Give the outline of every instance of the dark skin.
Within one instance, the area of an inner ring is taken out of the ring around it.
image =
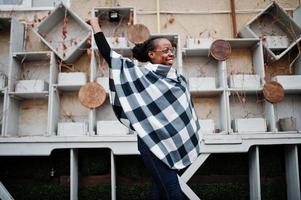
[[[173,48],[171,42],[167,39],[161,38],[163,39],[157,39],[153,42],[155,42],[155,49],[151,51],[148,52],[148,55],[150,59],[151,63],[155,64],[159,64],[166,65],[171,67],[174,61],[174,54],[172,50]],[[163,51],[167,50],[169,52],[162,52],[163,49]]]
[[[161,39],[157,39],[153,42],[155,42],[154,46],[155,46],[154,50],[149,51],[148,54],[151,63],[155,64],[159,64],[166,65],[171,67],[174,61],[174,54],[172,49],[173,49],[171,42],[167,39],[163,38]],[[100,25],[99,27],[98,18],[94,17],[86,20],[88,24],[90,24],[92,28],[94,33],[100,32],[102,31]]]

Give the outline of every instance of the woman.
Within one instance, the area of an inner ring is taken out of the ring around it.
[[[133,49],[133,57],[142,63],[138,64],[127,58],[125,58],[111,50],[99,25],[97,17],[89,20],[93,30],[96,43],[101,54],[109,65],[110,71],[110,77],[109,81],[110,89],[110,99],[114,111],[120,122],[137,132],[138,136],[138,148],[146,167],[150,173],[154,181],[153,188],[150,194],[150,198],[155,200],[164,199],[173,200],[184,199],[184,197],[179,184],[177,171],[186,167],[192,163],[197,157],[199,153],[199,138],[198,133],[200,128],[187,86],[187,82],[183,76],[179,75],[173,67],[174,57],[175,50],[170,41],[165,38],[159,37],[149,39],[142,44],[136,45]]]

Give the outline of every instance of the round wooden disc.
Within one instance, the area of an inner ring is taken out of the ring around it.
[[[272,103],[276,103],[282,101],[284,97],[284,91],[282,85],[275,81],[271,81],[264,84],[263,90],[264,98],[268,101]]]
[[[129,26],[127,33],[128,39],[131,42],[135,44],[140,44],[147,40],[150,36],[150,32],[148,28],[145,25],[141,24],[137,24]]]
[[[80,88],[78,95],[78,97],[82,105],[89,108],[94,108],[98,107],[103,104],[106,98],[106,93],[104,88],[99,84],[95,82],[90,82],[92,83],[88,83]]]
[[[210,55],[217,60],[222,61],[223,61],[229,58],[231,54],[231,48],[230,43],[224,40],[218,39],[220,40],[215,40],[212,44],[210,48]]]

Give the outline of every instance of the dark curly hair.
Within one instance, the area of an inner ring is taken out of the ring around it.
[[[161,39],[165,39],[167,38],[163,37],[157,36],[159,37],[154,37],[150,38],[143,43],[141,44],[136,44],[134,48],[132,49],[133,57],[139,61],[141,62],[145,62],[150,61],[148,54],[149,51],[154,50],[155,46],[155,41]]]

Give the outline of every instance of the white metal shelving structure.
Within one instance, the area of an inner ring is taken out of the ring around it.
[[[260,38],[263,42],[263,44],[268,55],[270,60],[274,61],[279,59],[291,50],[295,46],[300,42],[301,38],[301,29],[293,19],[288,15],[284,9],[279,6],[276,2],[272,2],[261,12],[253,18],[244,26],[240,32],[240,36],[247,38]]]
[[[297,144],[301,144],[301,121],[300,88],[285,88],[286,96],[283,102],[274,105],[263,100],[258,103],[257,98],[262,98],[262,88],[265,82],[264,57],[263,44],[258,38],[232,39],[226,39],[232,47],[232,55],[227,61],[217,61],[209,56],[209,46],[198,48],[180,48],[180,37],[176,34],[154,34],[151,36],[164,36],[171,40],[177,48],[175,68],[187,78],[195,107],[202,127],[205,131],[202,136],[201,147],[202,154],[184,173],[180,178],[181,185],[185,194],[191,199],[199,199],[187,184],[188,181],[212,153],[236,153],[249,152],[250,199],[261,199],[260,190],[260,178],[259,157],[260,145],[285,145],[285,155],[288,199],[300,199],[300,189]],[[82,84],[59,85],[58,78],[61,67],[57,57],[54,52],[26,52],[23,46],[25,31],[24,26],[12,17],[10,24],[10,46],[8,74],[9,79],[7,87],[1,90],[0,101],[3,108],[3,121],[0,142],[0,156],[27,155],[50,155],[54,149],[70,149],[71,181],[71,199],[77,199],[78,175],[78,163],[77,150],[83,148],[111,148],[111,169],[112,199],[116,199],[116,180],[114,155],[139,155],[136,144],[137,136],[121,125],[116,118],[110,104],[109,96],[101,107],[94,109],[86,109],[79,104],[76,94]],[[110,11],[118,11],[122,19],[118,32],[113,32],[117,22],[108,22],[101,24],[106,36],[112,35],[121,43],[112,44],[114,50],[127,57],[131,57],[131,44],[123,41],[122,37],[126,37],[126,29],[129,24],[136,23],[135,7],[124,7],[102,8],[94,8],[92,12],[94,16],[106,15]],[[86,73],[88,82],[96,81],[102,84],[108,93],[108,66],[99,54],[92,36],[91,58],[79,57],[73,62],[85,63],[89,66],[87,71],[80,69],[78,70]],[[22,94],[15,91],[15,84],[21,79],[22,65],[27,61],[37,61],[44,66],[41,70],[34,69],[34,65],[29,67],[30,80],[36,80],[33,74],[40,71],[38,79],[47,82],[49,86],[47,91]],[[249,118],[248,112],[258,111],[253,117],[264,119],[267,125],[266,131],[251,132],[235,131],[231,121],[238,118]],[[58,134],[58,124],[65,121],[87,123],[87,128],[84,134],[73,134],[67,131],[64,135]],[[22,115],[25,106],[27,111],[36,117],[35,107],[41,108],[43,124],[28,124],[27,130],[35,130],[23,134]],[[280,131],[278,122],[279,118],[287,118],[291,116],[296,117],[297,131]],[[295,75],[301,75],[300,57],[295,63]],[[246,105],[246,111],[239,107],[244,104],[238,101],[238,94]],[[257,87],[244,87],[253,84]]]

